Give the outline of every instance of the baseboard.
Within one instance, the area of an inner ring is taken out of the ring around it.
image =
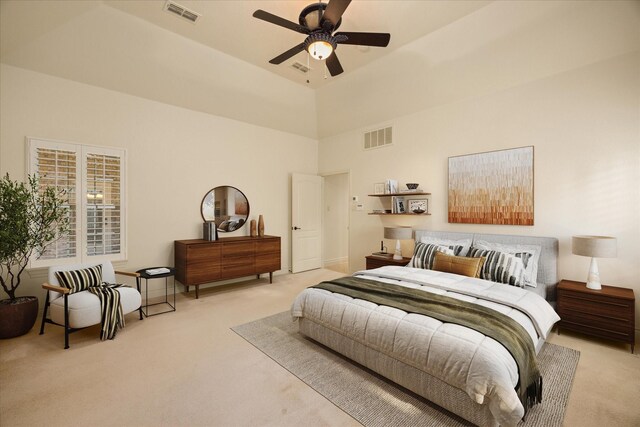
[[[343,264],[348,262],[348,255],[344,257],[336,258],[323,260],[323,267],[334,266],[334,265]]]

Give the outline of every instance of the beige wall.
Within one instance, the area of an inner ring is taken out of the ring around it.
[[[245,193],[250,203],[250,218],[256,219],[259,214],[264,214],[267,234],[282,236],[282,270],[287,272],[289,264],[289,176],[291,172],[317,173],[317,142],[313,139],[177,107],[6,65],[0,65],[0,111],[0,171],[3,175],[7,172],[15,179],[23,179],[25,175],[25,137],[30,136],[89,144],[126,148],[128,158],[128,261],[120,266],[129,270],[158,265],[173,265],[173,240],[201,237],[200,201],[207,191],[218,185],[234,185]],[[20,295],[30,294],[43,295],[38,286],[44,279],[43,271],[34,271],[19,291]],[[228,235],[247,235],[247,227]]]
[[[323,182],[323,261],[323,265],[327,265],[346,262],[348,259],[348,230],[350,213],[349,188],[349,173],[339,173],[325,176]]]
[[[640,2],[537,3],[541,8],[532,8],[532,3],[523,3],[521,12],[509,11],[519,2],[499,3],[501,10],[494,4],[460,21],[456,32],[451,26],[404,47],[368,68],[369,78],[378,73],[376,84],[364,85],[365,76],[357,72],[318,91],[319,123],[331,124],[320,129],[319,172],[351,169],[352,195],[363,197],[366,212],[351,212],[350,255],[352,271],[365,267],[364,256],[377,250],[385,225],[405,225],[434,230],[550,236],[560,239],[559,277],[585,281],[590,259],[571,254],[570,237],[577,234],[613,235],[618,239],[618,258],[598,260],[603,283],[632,288],[640,296],[640,114]],[[530,227],[447,224],[447,157],[530,145],[535,147],[535,225]],[[367,198],[375,183],[389,178],[397,179],[400,183],[419,182],[424,190],[434,194],[430,198],[432,217],[380,217],[365,214],[380,205],[378,198]],[[363,151],[363,130],[393,124],[394,144],[390,147]],[[478,51],[464,52],[453,46],[486,29],[492,40],[476,40]],[[532,21],[511,33],[495,34],[497,21],[508,16],[510,20]],[[393,69],[405,61],[407,52],[423,61],[417,69]],[[451,47],[451,58],[442,58],[443,45]],[[409,241],[403,245],[404,255],[409,255],[413,245]],[[640,324],[640,302],[636,306],[636,325]],[[332,108],[325,107],[325,100],[332,99]]]

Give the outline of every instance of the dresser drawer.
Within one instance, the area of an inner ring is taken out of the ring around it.
[[[256,271],[254,260],[253,256],[249,258],[226,259],[228,260],[221,266],[221,278],[233,278],[253,275]]]
[[[186,260],[187,264],[198,264],[203,262],[207,262],[211,260],[219,260],[221,251],[220,245],[212,244],[204,244],[200,245],[194,245],[187,247],[187,251]]]
[[[579,293],[563,290],[559,290],[558,305],[558,313],[566,311],[580,312],[607,318],[625,320],[633,320],[634,314],[634,306],[632,301],[603,296],[599,296]]]
[[[569,322],[602,329],[609,331],[626,334],[633,333],[634,327],[632,320],[618,317],[607,317],[582,311],[566,310],[559,310],[558,313],[562,321]]]
[[[270,240],[258,241],[256,243],[256,254],[265,253],[280,253],[281,249],[280,243],[280,239],[268,239]]]
[[[221,267],[219,260],[216,262],[205,261],[197,263],[189,263],[189,269],[186,274],[186,279],[185,284],[192,285],[212,282],[221,279]]]
[[[272,272],[280,270],[281,266],[280,257],[280,253],[279,252],[275,253],[268,254],[262,254],[256,255],[255,262],[256,270],[256,274],[268,272]]]
[[[594,324],[571,318],[564,318],[559,322],[559,326],[563,329],[566,329],[598,337],[612,340],[625,342],[633,344],[635,336],[635,331],[626,331],[606,328],[606,325],[599,324],[596,327]]]
[[[222,250],[222,259],[245,257],[253,257],[255,252],[255,246],[254,242],[239,242],[235,243],[224,243]]]

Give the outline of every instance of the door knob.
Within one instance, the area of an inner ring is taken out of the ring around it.
[[[291,228],[294,230],[300,230],[302,229],[296,226],[295,226]]]

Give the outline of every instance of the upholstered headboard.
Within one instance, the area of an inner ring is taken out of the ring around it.
[[[423,230],[415,230],[415,240],[419,241],[422,236],[451,240],[472,239],[472,241],[478,240],[482,240],[493,243],[508,244],[520,244],[537,245],[541,247],[541,252],[540,259],[538,264],[537,287],[528,289],[544,297],[551,302],[555,302],[556,298],[556,287],[558,282],[557,271],[557,261],[559,252],[558,239],[550,237],[541,237],[510,235],[450,232]]]

